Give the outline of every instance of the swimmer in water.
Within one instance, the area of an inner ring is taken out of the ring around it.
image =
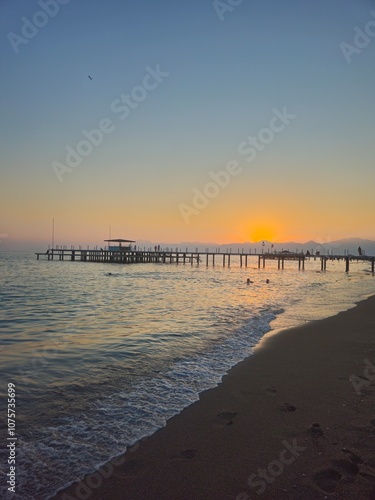
[[[269,284],[269,279],[266,279],[266,283]]]
[[[252,283],[254,282],[252,281],[248,278],[247,281],[247,285],[251,284]]]

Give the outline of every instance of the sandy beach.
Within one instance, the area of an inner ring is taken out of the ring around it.
[[[244,500],[253,499],[371,499],[375,496],[375,298],[371,297],[350,310],[326,319],[312,322],[300,327],[268,334],[257,347],[253,355],[230,370],[219,386],[200,395],[200,400],[169,421],[166,427],[138,443],[123,456],[114,460],[95,473],[58,494],[57,499],[128,500],[231,499]]]

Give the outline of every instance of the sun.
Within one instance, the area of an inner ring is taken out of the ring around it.
[[[274,240],[274,231],[268,227],[264,226],[258,226],[253,228],[250,232],[250,235],[251,241],[256,242],[263,240],[272,241]]]

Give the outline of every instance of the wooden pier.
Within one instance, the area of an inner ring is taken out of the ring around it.
[[[37,261],[41,258],[49,260],[110,263],[127,264],[153,263],[164,264],[204,264],[208,266],[222,265],[224,267],[230,267],[232,257],[238,257],[240,267],[248,267],[248,262],[250,258],[258,257],[258,268],[266,268],[266,261],[277,261],[277,268],[283,270],[287,261],[296,261],[299,270],[305,270],[305,260],[320,260],[320,267],[322,271],[327,270],[327,261],[343,261],[345,265],[345,271],[349,272],[351,262],[369,262],[373,274],[375,270],[375,257],[344,255],[307,255],[300,253],[281,252],[269,253],[247,253],[243,251],[231,252],[209,252],[173,250],[137,250],[126,247],[120,250],[96,249],[72,249],[62,248],[56,248],[36,253]]]

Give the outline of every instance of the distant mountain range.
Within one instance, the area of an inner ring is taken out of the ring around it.
[[[155,244],[163,248],[187,250],[210,251],[215,252],[220,250],[223,251],[229,251],[230,249],[234,252],[240,251],[258,253],[263,252],[288,250],[292,252],[305,252],[309,251],[314,254],[318,251],[322,254],[358,255],[358,248],[361,247],[362,251],[365,255],[375,255],[375,241],[361,238],[347,238],[328,242],[321,243],[314,241],[310,241],[303,243],[299,243],[294,241],[279,243],[266,240],[257,242],[248,242],[240,243],[236,242],[221,245],[213,242],[206,243],[202,242],[156,243],[146,240],[141,240],[137,242],[138,248],[154,248]]]

